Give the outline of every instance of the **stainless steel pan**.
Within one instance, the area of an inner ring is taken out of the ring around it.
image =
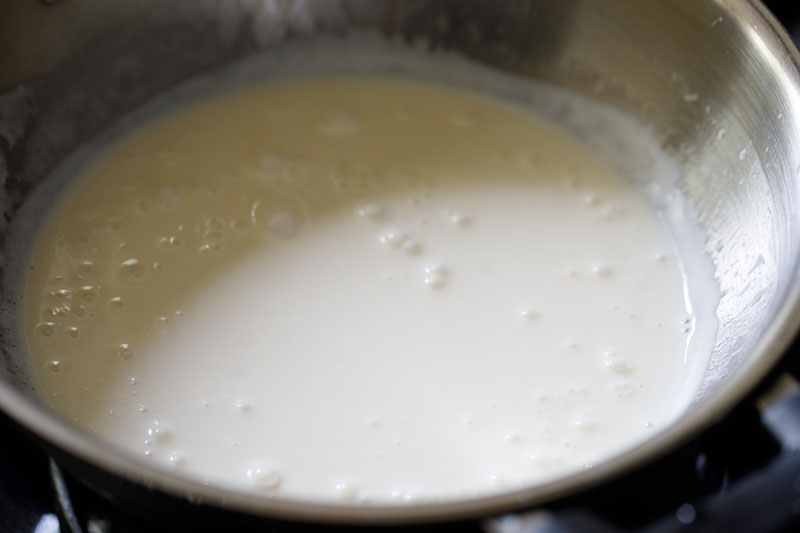
[[[9,0],[0,5],[0,207],[0,317],[0,407],[70,467],[108,494],[119,498],[141,486],[188,500],[258,515],[330,522],[412,522],[472,517],[535,505],[596,485],[669,451],[716,421],[753,390],[777,364],[800,323],[800,77],[798,52],[775,20],[759,2],[740,0],[561,0],[512,0],[493,2],[466,0],[230,0],[114,1],[99,0]],[[97,136],[117,118],[179,82],[253,53],[322,34],[338,35],[373,29],[384,37],[450,51],[519,76],[544,81],[628,111],[653,127],[665,151],[677,158],[683,174],[678,187],[691,202],[708,237],[707,251],[713,260],[723,294],[718,310],[720,326],[712,360],[696,403],[677,422],[638,447],[593,468],[544,484],[482,498],[398,507],[334,505],[276,498],[270,499],[203,486],[147,464],[67,424],[43,407],[32,385],[24,351],[14,334],[24,245],[31,236],[28,229],[13,225],[19,208],[59,161],[88,139]]]

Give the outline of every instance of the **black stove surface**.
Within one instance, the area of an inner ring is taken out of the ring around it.
[[[775,427],[756,408],[753,398],[745,401],[727,418],[681,449],[621,479],[554,504],[531,521],[515,517],[501,519],[493,523],[512,530],[545,532],[630,530],[660,532],[673,531],[800,531],[800,399],[800,394],[774,413]],[[224,522],[193,523],[193,515],[167,516],[160,514],[138,514],[111,503],[65,473],[9,419],[0,412],[0,533],[127,533],[143,531],[207,530],[223,527]],[[800,4],[795,0],[773,0],[766,3],[789,30],[796,42],[800,42]],[[257,520],[245,521],[235,525],[236,530],[303,531],[310,527]],[[800,342],[785,357],[784,370],[800,376]],[[436,530],[479,531],[486,523],[476,522],[434,527]]]
[[[0,531],[10,533],[35,532],[42,533],[59,531],[59,523],[56,515],[49,481],[48,458],[42,451],[32,445],[29,439],[23,436],[8,418],[0,413],[0,490]]]

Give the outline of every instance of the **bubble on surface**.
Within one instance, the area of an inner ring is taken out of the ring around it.
[[[412,240],[407,240],[403,243],[402,248],[405,253],[409,255],[418,255],[422,252],[422,248],[421,244],[416,241]]]
[[[79,263],[75,270],[75,275],[76,279],[80,280],[84,280],[89,278],[93,274],[95,270],[95,266],[94,262],[86,260]]]
[[[43,313],[43,317],[48,318],[61,319],[65,318],[69,314],[71,310],[71,305],[64,303],[66,304],[57,305],[52,307],[48,309]]]
[[[236,233],[244,233],[248,231],[252,227],[250,223],[245,219],[238,218],[230,221],[229,225],[230,229]]]
[[[270,195],[258,199],[253,202],[250,213],[252,222],[255,226],[264,230],[273,238],[282,239],[287,239],[295,236],[300,229],[304,221],[305,216],[303,204],[297,200],[287,197],[281,197],[277,195]]]
[[[449,271],[446,267],[436,264],[429,264],[423,267],[424,274],[423,281],[426,286],[435,289],[441,289],[445,287]]]
[[[198,253],[202,255],[206,255],[212,253],[220,251],[220,246],[216,243],[207,243],[202,245],[198,249]]]
[[[447,268],[441,265],[437,264],[428,264],[423,269],[426,274],[434,274],[442,276],[445,276],[449,274],[449,272]]]
[[[610,353],[606,353],[605,358],[603,363],[605,368],[615,374],[625,376],[632,372],[632,368],[622,359]]]
[[[374,203],[370,203],[363,206],[359,207],[356,211],[359,217],[369,220],[374,221],[378,221],[384,219],[386,216],[386,211],[382,205]]]
[[[218,216],[206,216],[203,220],[203,225],[206,233],[214,233],[221,234],[227,229],[227,225],[224,219]]]
[[[79,340],[80,336],[81,336],[79,328],[76,326],[69,326],[64,329],[67,338],[70,340],[75,341]]]
[[[449,215],[448,219],[451,224],[457,227],[463,228],[471,225],[473,220],[469,216],[459,212],[454,212]]]
[[[183,466],[186,462],[185,456],[178,452],[174,451],[169,454],[168,460],[171,466],[175,468]]]
[[[41,322],[35,327],[34,331],[38,338],[45,340],[51,340],[55,338],[57,334],[57,330],[58,326],[56,323],[47,321],[49,322]]]
[[[56,305],[69,304],[72,300],[72,291],[67,288],[63,288],[59,289],[56,289],[46,292],[46,300]]]
[[[169,235],[167,236],[163,236],[157,240],[157,244],[160,249],[165,250],[172,250],[181,247],[182,242],[177,236],[173,235]]]
[[[343,500],[352,502],[357,500],[359,495],[359,489],[357,485],[351,482],[340,482],[336,483],[334,488],[338,496]]]
[[[77,320],[81,320],[89,318],[93,316],[84,305],[78,305],[71,308],[71,313]]]
[[[62,368],[62,364],[60,360],[51,360],[46,363],[46,369],[51,373],[56,374],[60,372]]]
[[[489,479],[492,484],[496,486],[501,486],[505,485],[506,481],[502,475],[496,474],[495,475],[494,473],[489,475]]]
[[[394,230],[390,230],[381,234],[378,239],[381,244],[390,248],[394,249],[398,249],[407,241],[408,237],[405,233],[398,231]]]
[[[391,497],[396,501],[406,504],[413,503],[416,499],[415,495],[411,492],[402,490],[393,490],[391,493]]]
[[[171,439],[172,435],[170,428],[155,419],[147,429],[147,434],[148,438],[146,442],[158,444],[165,442]]]
[[[435,275],[426,275],[423,280],[426,286],[430,287],[434,289],[441,289],[445,287],[446,283],[445,279],[441,276],[433,274]]]
[[[85,285],[80,288],[77,292],[77,299],[85,304],[93,304],[97,300],[99,289],[100,288],[92,285]]]
[[[266,226],[271,235],[280,238],[289,238],[297,232],[298,222],[292,214],[288,212],[277,212],[272,214],[266,222]]]
[[[118,311],[124,309],[124,304],[123,299],[119,296],[114,296],[108,301],[107,307],[112,311]]]
[[[119,279],[124,282],[131,283],[142,282],[147,278],[149,267],[137,258],[131,258],[122,262],[119,269],[118,274]]]
[[[247,470],[246,475],[252,484],[259,489],[270,491],[278,489],[281,482],[281,475],[276,469],[268,466],[260,465],[256,465]]]
[[[607,265],[602,263],[592,265],[591,270],[592,274],[600,278],[610,278],[614,273],[612,268]]]
[[[135,354],[134,350],[129,343],[122,343],[114,349],[113,354],[114,356],[124,360],[128,360],[132,358]]]

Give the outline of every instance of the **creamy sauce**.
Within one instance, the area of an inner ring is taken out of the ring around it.
[[[267,84],[229,92],[188,105],[134,131],[93,160],[52,211],[35,244],[27,284],[24,327],[35,368],[49,403],[59,414],[130,452],[192,478],[272,495],[365,502],[407,502],[481,494],[545,480],[597,464],[666,425],[690,403],[702,364],[693,364],[686,348],[695,329],[713,325],[691,312],[679,257],[656,214],[633,187],[577,141],[515,108],[467,92],[409,81],[350,77]]]

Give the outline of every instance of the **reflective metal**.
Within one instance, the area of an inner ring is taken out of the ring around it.
[[[104,0],[49,2],[11,0],[0,5],[0,170],[0,252],[0,338],[0,407],[45,441],[100,468],[189,499],[258,514],[327,521],[384,522],[438,520],[480,515],[537,504],[591,486],[663,453],[716,421],[761,380],[779,359],[800,324],[798,257],[800,238],[800,56],[774,18],[755,0],[662,0],[654,3],[631,0],[512,0],[493,2],[474,0],[193,0],[108,2]],[[597,467],[544,484],[490,497],[399,507],[325,505],[224,491],[180,478],[122,453],[63,422],[41,406],[33,390],[23,354],[13,335],[21,261],[16,250],[26,237],[7,231],[21,202],[64,156],[129,110],[180,81],[257,51],[320,33],[340,33],[373,28],[387,37],[427,43],[432,49],[446,49],[519,75],[547,82],[623,108],[652,126],[665,150],[677,158],[683,173],[679,188],[690,198],[709,237],[707,247],[723,292],[718,312],[720,329],[713,357],[698,401],[677,423],[633,450]]]

